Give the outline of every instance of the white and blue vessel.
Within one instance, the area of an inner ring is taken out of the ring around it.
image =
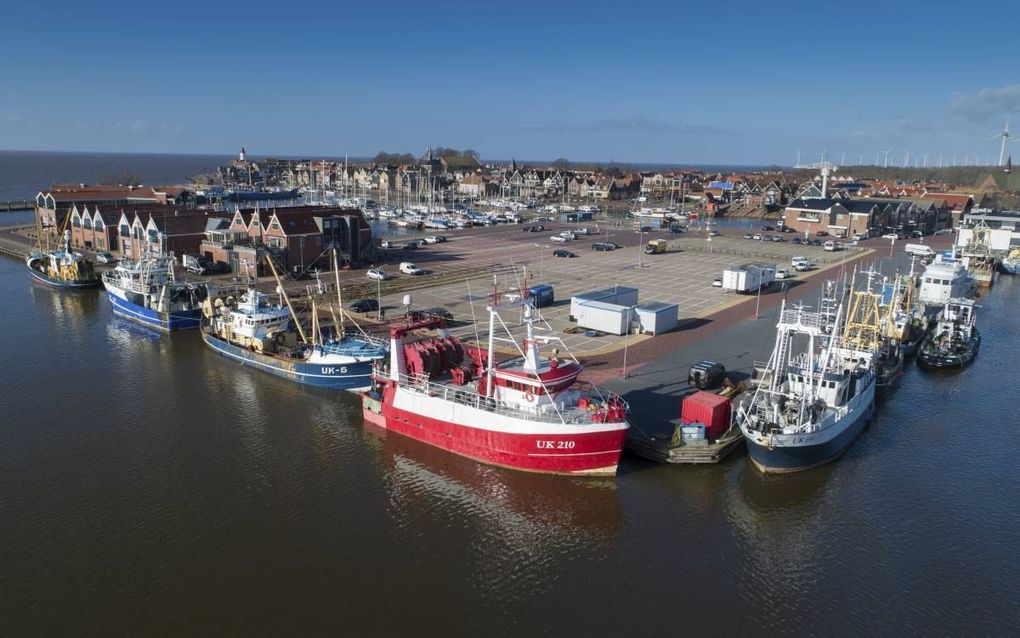
[[[751,397],[738,407],[735,418],[745,438],[750,457],[756,466],[765,473],[786,473],[809,469],[836,459],[853,443],[873,415],[875,395],[875,352],[860,350],[839,338],[842,303],[837,311],[834,324],[825,312],[807,312],[803,306],[788,310],[784,303],[780,316],[775,347],[760,384]]]
[[[172,331],[198,328],[201,323],[201,303],[210,296],[207,284],[175,281],[173,255],[148,254],[135,261],[122,261],[115,269],[103,273],[102,280],[115,314],[150,327],[165,331]]]
[[[272,304],[269,295],[250,286],[237,302],[231,297],[208,300],[203,304],[204,324],[202,330],[203,341],[216,352],[239,363],[307,385],[346,390],[358,390],[370,387],[373,364],[388,357],[388,349],[384,343],[365,336],[355,337],[344,335],[341,328],[339,333],[325,339],[318,336],[317,321],[313,318],[312,341],[304,341],[304,332],[294,323],[296,319],[283,294],[279,304]]]

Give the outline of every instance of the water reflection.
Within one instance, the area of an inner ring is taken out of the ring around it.
[[[64,329],[78,327],[88,318],[96,315],[99,305],[99,298],[95,290],[57,290],[33,280],[25,284],[29,286],[29,293],[40,318],[45,317],[51,318],[58,328]]]
[[[483,529],[482,535],[498,538],[500,543],[515,550],[532,552],[539,548],[578,542],[612,543],[619,539],[621,516],[617,486],[614,481],[590,480],[528,474],[484,465],[365,423],[365,438],[378,441],[377,448],[388,475],[391,505],[395,516],[411,520],[422,505],[473,514]]]

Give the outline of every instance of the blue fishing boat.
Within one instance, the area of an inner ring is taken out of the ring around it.
[[[81,253],[70,250],[70,231],[65,231],[63,237],[63,247],[50,251],[36,250],[26,257],[26,265],[34,279],[47,285],[58,288],[75,289],[95,288],[99,286],[100,279],[91,261]]]
[[[102,280],[115,314],[139,323],[164,331],[171,331],[199,328],[201,323],[201,304],[209,295],[208,284],[180,282],[175,280],[173,255],[148,254],[136,261],[123,261],[114,270],[103,273]]]
[[[332,336],[320,339],[317,327],[313,327],[312,343],[304,342],[302,330],[294,323],[294,313],[285,303],[272,304],[267,294],[250,287],[236,303],[231,297],[208,300],[203,304],[205,321],[202,330],[203,341],[214,351],[235,361],[296,382],[314,386],[345,390],[359,390],[371,386],[372,365],[388,356],[388,349],[384,343],[366,336],[353,337],[343,334],[342,329]]]

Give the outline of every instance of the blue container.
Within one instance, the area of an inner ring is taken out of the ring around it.
[[[550,284],[537,284],[529,288],[529,294],[533,300],[535,307],[540,308],[553,304],[555,300],[554,291],[554,287]]]

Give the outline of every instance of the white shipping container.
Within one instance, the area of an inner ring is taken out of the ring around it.
[[[747,264],[728,268],[723,273],[723,289],[743,293],[756,292],[760,288],[767,288],[775,279],[775,266],[771,264]]]
[[[578,305],[577,326],[590,330],[597,330],[608,334],[623,335],[628,330],[630,323],[631,311],[630,307],[596,301],[591,301]]]
[[[634,311],[642,333],[655,335],[675,329],[678,324],[678,305],[659,302],[653,302],[635,306]]]
[[[636,305],[638,302],[638,289],[636,288],[620,286],[580,294],[572,297],[571,302],[570,316],[575,319],[578,317],[579,310],[579,306],[584,303],[595,301],[629,307]]]

